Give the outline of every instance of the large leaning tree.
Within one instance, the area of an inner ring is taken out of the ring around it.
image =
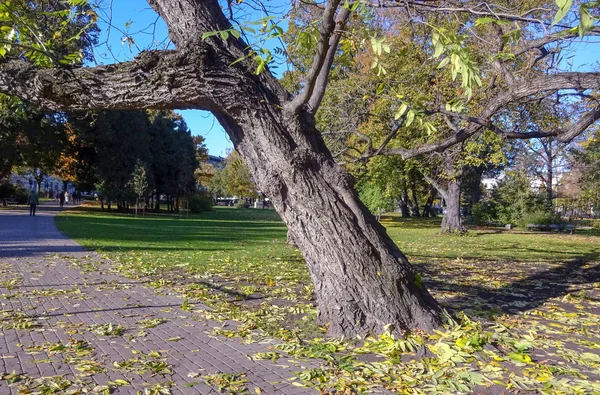
[[[236,149],[248,164],[260,189],[271,199],[305,258],[313,281],[319,310],[318,318],[334,336],[378,333],[390,328],[397,333],[414,329],[430,330],[438,326],[440,309],[402,253],[360,201],[345,170],[336,163],[315,125],[315,115],[327,89],[330,75],[338,53],[354,48],[345,30],[349,22],[359,18],[373,18],[378,10],[407,13],[418,20],[420,13],[441,12],[467,16],[465,26],[469,25],[471,16],[506,20],[517,25],[548,19],[549,11],[538,7],[523,15],[512,15],[509,3],[430,1],[348,1],[332,0],[314,3],[321,10],[302,41],[313,42],[311,64],[302,77],[298,93],[291,95],[269,71],[263,58],[259,59],[234,27],[238,7],[264,8],[262,4],[251,1],[220,3],[216,0],[148,0],[149,4],[166,22],[175,49],[143,52],[132,61],[99,67],[72,67],[55,63],[43,68],[17,56],[0,64],[0,91],[55,110],[124,109],[199,109],[211,111],[227,132]],[[478,116],[477,130],[487,125],[494,114],[509,103],[550,90],[575,89],[583,91],[600,87],[600,73],[564,73],[520,81],[501,67],[497,69],[498,79],[511,81]],[[524,41],[522,51],[535,51],[566,36],[575,37],[569,25],[563,33],[549,28]],[[477,133],[469,128],[447,141],[412,149],[415,154],[440,149],[460,140],[462,135]],[[590,33],[589,20],[595,21],[593,10],[585,14],[586,33]],[[381,40],[370,40],[375,49],[382,49]],[[51,51],[32,42],[36,51]],[[83,1],[69,0],[75,7]],[[598,111],[588,116],[597,118]],[[22,41],[14,45],[28,45]]]

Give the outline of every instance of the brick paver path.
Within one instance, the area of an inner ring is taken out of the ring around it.
[[[268,344],[244,344],[236,339],[214,338],[209,332],[225,323],[207,320],[199,314],[181,310],[182,299],[173,295],[160,295],[141,281],[131,280],[115,274],[110,269],[111,264],[95,254],[84,250],[76,243],[62,235],[54,226],[54,215],[60,210],[54,204],[41,206],[37,216],[31,218],[25,210],[0,211],[0,380],[0,394],[30,393],[25,388],[35,391],[64,387],[64,393],[80,388],[92,393],[102,393],[103,385],[111,385],[118,394],[162,394],[156,388],[169,388],[172,394],[218,394],[218,384],[208,384],[205,376],[218,373],[245,374],[247,393],[278,394],[311,394],[312,390],[291,385],[293,373],[305,369],[306,363],[281,358],[276,362],[249,359],[255,352],[268,352]],[[102,329],[109,331],[108,324],[124,327],[124,333],[113,336],[99,334]],[[13,371],[21,376],[11,385]]]

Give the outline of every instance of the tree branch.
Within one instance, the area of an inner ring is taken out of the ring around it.
[[[451,4],[448,6],[442,2],[427,0],[414,1],[408,0],[401,1],[395,0],[387,1],[376,0],[365,1],[375,8],[394,8],[404,6],[409,6],[426,11],[432,12],[449,13],[465,13],[481,17],[492,17],[498,19],[538,24],[549,28],[551,23],[539,19],[528,17],[533,11],[544,10],[540,8],[534,8],[522,14],[514,14],[507,12],[509,10],[497,11],[491,8],[489,3],[485,2],[478,2],[472,6],[469,6],[468,2],[461,2],[462,6],[454,6]],[[566,26],[558,25],[561,28]]]
[[[292,113],[297,113],[311,98],[319,77],[324,72],[328,74],[328,70],[322,70],[325,64],[329,59],[332,63],[339,40],[339,37],[336,38],[340,33],[334,35],[336,27],[336,12],[341,0],[331,0],[326,6],[323,17],[323,21],[319,30],[320,36],[312,64],[307,74],[305,87],[285,108]],[[332,51],[331,43],[335,44]]]
[[[491,123],[491,118],[502,108],[508,104],[542,92],[570,89],[582,90],[595,89],[600,89],[600,73],[594,72],[570,72],[546,75],[532,79],[527,83],[523,83],[509,91],[503,92],[491,99],[478,118],[460,114],[451,114],[455,116],[459,116],[471,124],[457,133],[445,139],[410,149],[399,148],[385,150],[380,153],[386,155],[399,155],[406,159],[420,155],[435,152],[440,152],[473,136],[485,128],[508,138],[520,138],[557,137],[560,142],[569,142],[582,133],[600,117],[598,107],[584,115],[576,124],[566,130],[557,130],[553,132],[536,132],[520,134],[511,132],[505,132]],[[442,109],[438,112],[444,113],[446,111]]]
[[[566,128],[559,128],[549,132],[510,132],[502,134],[502,137],[509,139],[529,139],[533,138],[556,137],[557,140],[563,143],[570,143],[575,138],[581,134],[599,119],[600,119],[600,106],[598,106],[593,109],[582,116],[578,122],[571,126]]]
[[[320,71],[317,77],[314,85],[313,92],[308,101],[308,108],[311,113],[315,114],[318,109],[323,98],[327,87],[331,67],[334,61],[343,30],[350,14],[350,10],[343,7],[336,20],[336,30],[332,35],[329,42],[329,48]]]
[[[549,44],[563,40],[575,38],[579,37],[579,31],[575,29],[567,29],[557,33],[552,34],[536,39],[530,40],[524,45],[514,52],[515,57],[518,57],[525,53],[534,49],[539,49]],[[595,27],[585,35],[594,36],[600,35],[600,27]]]
[[[438,182],[431,177],[427,176],[424,172],[421,172],[423,178],[439,192],[443,199],[447,200],[447,189],[442,187]]]
[[[225,85],[226,75],[219,76],[219,68],[225,66],[216,61],[209,47],[205,45],[195,58],[188,53],[181,53],[177,51],[160,51],[144,52],[132,61],[114,65],[68,69],[39,69],[24,61],[13,61],[0,65],[0,91],[9,94],[17,96],[36,104],[55,110],[126,109],[153,108],[161,109],[192,108],[211,110],[215,109],[213,98],[219,95],[219,87],[214,82],[216,78]]]

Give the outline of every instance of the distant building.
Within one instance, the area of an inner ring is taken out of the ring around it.
[[[53,197],[57,195],[59,191],[63,191],[63,181],[61,178],[50,176],[44,176],[41,184],[40,185],[40,193],[45,194],[48,196]],[[9,181],[11,184],[20,186],[28,190],[30,190],[38,186],[34,178],[16,174],[12,174]],[[72,193],[73,188],[70,182],[68,185],[69,192]]]

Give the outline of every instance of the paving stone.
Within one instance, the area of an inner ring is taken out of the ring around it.
[[[93,354],[81,357],[97,361],[106,367],[106,373],[97,373],[85,379],[100,385],[119,379],[128,380],[132,385],[118,387],[114,393],[133,394],[151,384],[173,381],[174,385],[171,389],[174,394],[218,394],[217,390],[207,385],[201,377],[188,377],[189,372],[202,375],[218,373],[245,373],[249,381],[247,388],[251,394],[257,386],[263,394],[282,394],[286,395],[315,394],[314,390],[292,386],[289,378],[300,368],[291,364],[286,369],[284,358],[276,364],[269,361],[253,361],[247,357],[257,352],[267,352],[269,344],[243,344],[237,339],[220,339],[209,335],[213,328],[222,326],[223,322],[214,322],[179,309],[183,299],[174,295],[159,295],[143,281],[129,279],[110,273],[111,262],[93,252],[85,251],[80,245],[61,234],[54,225],[54,216],[60,210],[53,204],[40,206],[35,217],[30,217],[26,211],[0,211],[0,270],[8,270],[10,278],[19,278],[21,283],[10,289],[0,287],[0,293],[12,298],[0,297],[0,310],[11,310],[27,314],[40,327],[25,329],[0,329],[0,373],[23,372],[34,378],[63,374],[68,380],[83,374],[73,366],[63,362],[65,354],[41,352],[31,356],[31,351],[17,345],[39,346],[61,342],[69,347],[76,341],[85,341],[94,349]],[[152,376],[150,372],[139,374],[116,368],[112,363],[137,358],[143,359],[150,351],[159,351],[174,374]],[[113,337],[96,335],[88,330],[88,325],[101,325],[110,323],[126,328],[123,336]],[[153,328],[143,329],[149,334],[143,338],[135,337],[141,328],[137,322],[145,318],[163,318],[165,322]],[[98,262],[99,270],[93,273],[80,271],[71,261]],[[5,382],[0,382],[0,395],[17,394],[16,387],[7,387]],[[196,309],[209,309],[195,301]],[[180,341],[166,341],[174,337],[180,337]],[[50,359],[56,362],[40,362],[45,359]]]

